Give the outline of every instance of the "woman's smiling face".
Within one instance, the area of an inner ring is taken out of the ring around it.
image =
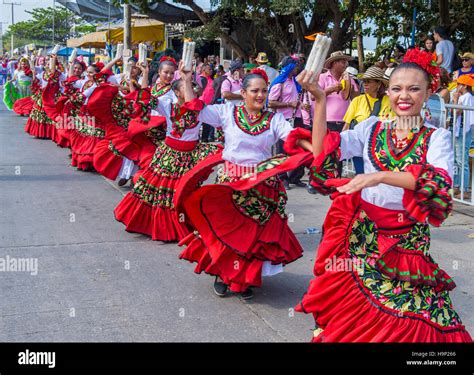
[[[394,71],[390,78],[388,93],[391,107],[397,116],[419,116],[423,105],[431,94],[431,90],[427,87],[430,85],[422,71],[412,68],[401,68]]]

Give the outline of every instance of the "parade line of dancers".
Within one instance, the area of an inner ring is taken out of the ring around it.
[[[415,50],[391,73],[388,91],[391,109],[397,116],[389,121],[373,117],[342,133],[329,131],[326,124],[326,96],[314,79],[312,71],[304,69],[297,77],[297,82],[315,98],[312,131],[293,127],[282,114],[266,110],[269,82],[264,70],[255,69],[243,78],[241,93],[243,100],[241,106],[231,103],[206,105],[196,96],[190,71],[170,57],[161,57],[156,84],[149,88],[149,67],[130,57],[131,74],[113,74],[112,69],[118,58],[105,65],[98,63],[87,66],[77,59],[65,70],[52,54],[35,66],[28,58],[21,59],[15,79],[21,82],[21,93],[6,101],[17,113],[29,116],[24,130],[33,137],[51,140],[61,147],[70,148],[71,165],[80,170],[97,172],[122,185],[131,179],[134,187],[115,208],[115,218],[124,224],[127,231],[145,234],[155,240],[175,242],[184,247],[179,258],[196,264],[195,272],[212,275],[216,295],[223,297],[233,292],[245,299],[253,298],[253,288],[262,286],[262,277],[280,273],[285,265],[295,261],[303,255],[303,248],[289,226],[285,208],[288,197],[278,174],[304,166],[309,168],[311,186],[331,198],[332,204],[326,216],[314,266],[314,277],[296,310],[313,314],[316,325],[312,342],[472,342],[453,306],[449,293],[455,286],[454,280],[431,258],[429,225],[440,226],[452,209],[451,190],[454,160],[450,133],[445,129],[433,127],[420,116],[421,108],[437,84],[438,68],[425,64],[424,52]],[[338,161],[362,157],[365,173],[349,179],[339,176]],[[221,130],[225,140],[222,144],[199,143],[202,123]],[[272,147],[280,140],[284,141],[285,154],[272,156]],[[350,262],[351,268],[328,267],[328,261]],[[214,170],[218,170],[216,182],[204,184]],[[418,127],[403,126],[403,119],[411,119]]]

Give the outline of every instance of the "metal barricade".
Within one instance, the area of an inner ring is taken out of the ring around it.
[[[472,124],[463,124],[456,110],[469,111],[474,111],[474,107],[456,105],[452,104],[445,104],[445,108],[443,114],[446,126],[452,133],[453,146],[455,155],[454,174],[456,185],[460,184],[458,195],[453,188],[453,197],[454,201],[474,206],[474,196],[471,191],[474,185],[474,174],[472,170],[472,166],[474,158],[474,149],[472,132],[474,129],[465,129],[466,126],[471,127]],[[459,136],[457,136],[456,125],[460,121]]]

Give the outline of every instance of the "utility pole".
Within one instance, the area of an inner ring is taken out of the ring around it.
[[[11,5],[12,23],[12,27],[14,24],[14,6],[17,5],[17,6],[22,4],[21,3],[13,2],[10,3],[3,1],[3,4],[6,5]],[[13,29],[11,32],[11,57],[13,56],[14,44],[14,40]]]
[[[124,49],[127,50],[131,49],[131,8],[130,4],[124,4]]]

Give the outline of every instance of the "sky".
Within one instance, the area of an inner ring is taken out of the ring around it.
[[[53,6],[54,0],[5,0],[9,3],[13,2],[22,4],[14,6],[14,12],[15,22],[23,21],[27,21],[31,17],[25,10],[31,10],[35,8],[42,7],[42,8],[46,7]],[[11,5],[4,5],[3,0],[0,4],[0,11],[1,15],[0,20],[2,23],[3,30],[6,30],[11,23]],[[375,49],[376,43],[375,38],[371,37],[364,37],[364,46],[366,50],[371,50]],[[210,0],[196,0],[197,4],[205,9],[205,10],[210,8]],[[168,2],[172,3],[171,1]]]

